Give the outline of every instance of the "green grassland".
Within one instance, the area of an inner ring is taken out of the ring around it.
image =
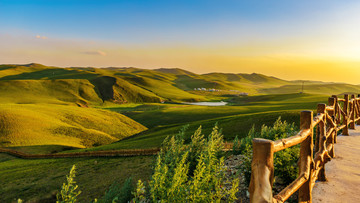
[[[115,181],[122,183],[130,176],[135,180],[141,179],[147,181],[151,174],[151,165],[154,159],[151,156],[122,158],[83,158],[69,159],[71,158],[57,159],[23,160],[4,154],[0,154],[0,178],[1,182],[0,193],[0,202],[12,202],[20,198],[29,202],[45,202],[43,199],[50,198],[53,193],[60,190],[63,182],[65,182],[65,178],[74,163],[77,168],[76,178],[75,179],[82,193],[79,197],[79,202],[89,202],[102,196],[110,185]]]
[[[189,124],[189,129],[186,135],[188,139],[193,131],[201,125],[205,133],[209,133],[216,122],[222,130],[225,140],[232,141],[237,134],[240,138],[246,136],[253,124],[258,130],[263,124],[270,125],[280,116],[289,122],[294,122],[297,126],[299,123],[300,110],[315,110],[318,103],[326,103],[329,96],[323,95],[301,94],[286,94],[284,95],[269,95],[241,97],[234,97],[229,99],[230,105],[214,107],[212,106],[201,106],[178,104],[151,104],[119,106],[106,107],[106,109],[122,113],[149,128],[149,130],[140,133],[136,135],[120,141],[107,145],[86,149],[86,151],[115,149],[124,148],[146,148],[159,147],[162,141],[166,136],[175,134],[180,130],[182,126]]]
[[[96,146],[111,143],[146,130],[144,126],[127,117],[120,114],[99,109],[87,108],[81,108],[76,106],[49,104],[0,104],[0,146],[15,146],[38,145],[60,145],[76,147],[80,148]]]
[[[302,81],[288,81],[255,73],[251,74],[236,74],[212,73],[199,75],[191,72],[179,69],[159,69],[153,70],[133,68],[79,68],[73,67],[67,68],[49,67],[38,64],[29,64],[27,65],[0,65],[0,92],[2,96],[0,102],[23,103],[59,103],[66,102],[77,103],[78,105],[97,106],[101,105],[106,101],[118,103],[132,103],[169,101],[173,102],[213,100],[220,96],[229,94],[229,90],[233,90],[250,93],[251,95],[266,94],[286,94],[297,93],[302,90]],[[312,94],[325,94],[329,95],[347,93],[355,93],[360,92],[360,86],[347,84],[333,83],[326,83],[310,81],[305,81],[305,92]],[[221,90],[217,95],[206,94],[202,91],[192,91],[196,88],[202,88],[213,88]]]
[[[236,135],[244,136],[254,123],[259,127],[263,124],[272,124],[280,115],[286,121],[299,123],[299,111],[306,109],[314,110],[317,103],[328,101],[326,95],[297,94],[290,94],[288,95],[274,95],[242,97],[232,97],[230,106],[212,107],[177,104],[158,104],[154,103],[140,104],[114,104],[102,108],[122,113],[142,123],[150,129],[135,136],[111,144],[80,150],[105,150],[127,148],[139,148],[158,147],[166,136],[177,133],[183,125],[190,124],[187,137],[201,124],[204,130],[204,134],[208,134],[217,121],[226,139],[231,140]],[[101,196],[115,179],[122,183],[130,174],[136,179],[147,180],[151,172],[152,157],[106,158],[51,159],[35,160],[24,160],[5,155],[0,155],[0,178],[5,186],[0,191],[6,195],[1,197],[4,202],[19,197],[27,200],[37,200],[41,197],[47,197],[52,193],[60,188],[65,176],[72,164],[76,164],[78,168],[78,175],[76,179],[80,188],[84,192],[81,196],[81,200],[86,201]],[[66,148],[59,146],[34,146],[30,147],[12,147],[17,150],[30,153],[54,153],[63,151],[70,152],[79,150]]]
[[[196,128],[202,126],[204,134],[208,134],[216,122],[222,130],[225,140],[232,141],[236,135],[243,138],[254,124],[257,130],[264,124],[271,125],[280,115],[284,121],[299,123],[300,110],[315,110],[318,103],[326,103],[329,95],[360,92],[360,86],[356,85],[310,81],[305,81],[304,93],[300,94],[303,81],[288,81],[259,74],[231,74],[219,73],[197,74],[181,69],[160,69],[152,70],[133,68],[91,68],[72,67],[66,68],[50,67],[39,64],[29,64],[27,65],[0,65],[0,147],[6,147],[32,154],[103,150],[159,147],[166,136],[175,134],[185,125],[190,124],[186,135],[187,141]],[[84,193],[80,199],[86,202],[103,194],[113,180],[123,181],[131,174],[135,180],[149,178],[153,157],[53,159],[33,160],[23,160],[0,153],[0,179],[3,185],[0,189],[0,202],[8,202],[18,198],[33,200],[48,196],[55,190],[59,189],[73,163],[76,164],[79,172],[77,180]],[[222,101],[228,101],[228,106],[199,106],[183,104],[190,101]],[[221,91],[212,92],[193,90],[200,87],[207,88],[214,88]],[[238,96],[238,92],[248,92],[251,96]]]

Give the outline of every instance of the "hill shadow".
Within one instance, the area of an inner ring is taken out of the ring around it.
[[[0,78],[0,80],[26,80],[47,79],[89,79],[94,78],[98,76],[98,74],[84,72],[84,71],[53,68],[55,69],[48,69],[32,72],[27,73],[23,73],[16,75],[11,75]]]
[[[98,95],[103,101],[110,100],[114,98],[114,92],[113,87],[116,83],[116,78],[108,76],[101,76],[103,77],[98,77],[89,81],[95,86],[95,91]]]

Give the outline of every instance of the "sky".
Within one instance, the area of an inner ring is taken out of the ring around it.
[[[69,67],[74,66],[160,68],[181,68],[197,73],[219,72],[238,73],[260,73],[290,80],[316,80],[360,84],[360,0],[300,0],[173,0],[119,0],[115,1],[105,0],[0,0],[0,64],[16,64],[39,63],[51,66]]]

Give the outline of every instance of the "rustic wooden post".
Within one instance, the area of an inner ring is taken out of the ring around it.
[[[340,113],[339,110],[340,112],[339,106],[338,99],[337,95],[332,95],[331,97],[335,98],[335,110],[334,114],[335,118],[335,121],[334,121],[337,125],[340,124],[340,119],[341,121],[340,117]]]
[[[308,179],[307,180],[299,189],[299,203],[305,203],[303,202],[311,203],[312,201],[312,197],[311,193],[312,193],[311,181],[313,165],[313,112],[311,111],[302,111],[300,115],[300,130],[309,130],[310,128],[310,135],[301,143],[300,147],[299,174],[303,174],[304,173],[308,175]]]
[[[345,100],[343,108],[343,112],[344,111],[346,115],[344,116],[343,117],[343,124],[345,124],[345,128],[343,128],[342,135],[349,136],[348,129],[348,109],[349,99],[349,95],[347,94],[344,95]]]
[[[320,123],[319,121],[318,127],[319,131],[318,136],[319,136],[318,141],[318,149],[320,149],[320,151],[323,151],[326,146],[324,146],[326,141],[325,138],[326,140],[325,134],[326,136],[326,132],[325,117]],[[326,163],[325,159],[320,165],[321,168],[318,174],[318,178],[316,178],[320,181],[326,181],[325,168],[325,161]],[[318,105],[317,109],[318,113],[322,113],[325,114],[326,110],[326,104],[318,104]]]
[[[274,142],[270,140],[255,138],[253,141],[253,157],[251,167],[251,179],[249,188],[250,196],[250,202],[253,203],[265,203],[265,202],[269,203],[273,201],[272,189],[274,178],[273,153],[274,155]]]
[[[334,118],[334,122],[336,125],[336,127],[339,126],[340,122],[340,110],[338,106],[339,106],[338,103],[338,99],[336,95],[332,95],[332,98],[334,98],[334,113],[333,111],[334,115],[333,113]],[[336,131],[334,138],[334,143],[337,143],[337,137],[338,131]]]
[[[320,125],[317,125],[316,127],[315,148],[315,152],[316,152],[320,149],[321,133]],[[325,113],[326,104],[324,108],[324,104],[318,104],[317,107],[317,115],[324,113]]]
[[[352,129],[355,129],[355,114],[356,108],[355,110],[356,104],[355,106],[356,101],[355,99],[355,95],[351,95],[352,100],[353,98],[353,103],[352,101],[350,111],[351,114],[349,115],[351,120],[350,123],[350,127],[348,128]]]
[[[330,152],[329,152],[331,157],[334,158],[335,156],[334,147],[334,143],[336,143],[337,136],[337,132],[336,130],[337,126],[333,127],[334,129],[334,131],[328,139],[327,143],[332,145],[333,146]],[[336,103],[336,98],[331,97],[331,98],[328,99],[328,104],[329,106],[333,106],[335,107]],[[330,117],[333,118],[334,123],[336,124],[336,122],[334,118],[335,112],[335,109],[334,110],[334,111],[331,111],[327,112]]]
[[[360,101],[358,100],[357,99],[356,104],[357,104],[356,107],[358,109],[358,113],[356,117],[357,118],[359,118],[360,116],[359,112],[360,114]],[[359,120],[355,123],[358,125],[360,125],[360,120]],[[360,94],[358,94],[358,99],[360,96]]]

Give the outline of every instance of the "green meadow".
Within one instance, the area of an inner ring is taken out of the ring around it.
[[[78,199],[82,202],[89,202],[102,196],[110,185],[116,181],[122,183],[130,176],[135,180],[141,179],[147,181],[151,173],[151,165],[153,161],[153,157],[140,157],[118,158],[80,158],[72,159],[68,158],[62,159],[53,159],[23,160],[4,154],[0,154],[0,178],[2,185],[0,188],[0,202],[10,202],[15,201],[19,198],[32,202],[44,202],[59,190],[72,165],[76,165],[77,168],[76,181],[82,193]]]
[[[202,125],[204,134],[208,134],[216,123],[221,129],[226,141],[232,141],[236,135],[240,138],[245,137],[252,126],[259,130],[263,124],[270,125],[281,115],[282,120],[299,124],[300,110],[315,110],[318,103],[326,103],[329,96],[334,94],[353,93],[360,93],[360,86],[356,85],[308,81],[288,81],[259,74],[236,74],[214,73],[200,75],[180,69],[161,69],[151,70],[132,68],[82,68],[74,67],[66,68],[50,67],[39,64],[29,64],[27,65],[0,65],[0,146],[34,154],[105,150],[160,147],[165,137],[175,134],[185,125],[189,125],[185,137],[187,142],[195,129]],[[76,179],[83,193],[80,200],[87,202],[104,194],[105,190],[115,181],[123,182],[127,177],[132,176],[134,181],[138,179],[147,180],[152,170],[153,157],[101,158],[76,158],[25,160],[0,153],[0,179],[2,184],[0,202],[10,202],[18,198],[35,201],[48,197],[59,189],[72,165],[76,164],[78,171]],[[221,101],[229,102],[227,106],[207,106],[189,105],[184,102]],[[201,91],[196,88],[213,89],[217,91]],[[240,96],[241,92],[249,93],[249,96]],[[304,93],[300,92],[304,82]]]

